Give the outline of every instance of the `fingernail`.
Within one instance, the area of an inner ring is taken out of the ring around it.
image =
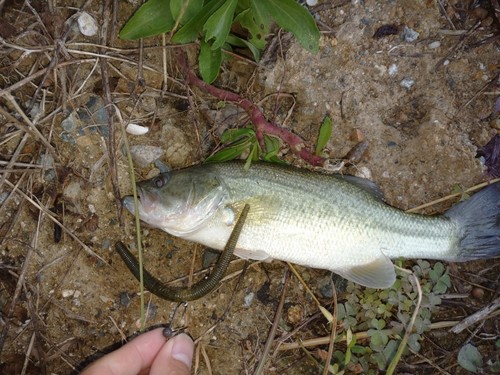
[[[192,364],[193,350],[194,344],[192,340],[188,335],[182,333],[172,338],[173,344],[171,354],[174,359],[186,364],[190,369]]]

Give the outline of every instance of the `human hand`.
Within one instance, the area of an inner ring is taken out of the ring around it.
[[[193,342],[189,336],[182,333],[166,341],[162,333],[163,328],[159,328],[140,335],[119,349],[101,358],[82,371],[80,375],[166,375],[189,375],[192,361],[194,346]]]

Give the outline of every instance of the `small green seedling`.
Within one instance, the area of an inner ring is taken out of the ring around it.
[[[239,129],[230,129],[225,131],[221,137],[221,142],[225,147],[207,158],[204,162],[222,162],[236,159],[237,158],[246,158],[245,168],[248,169],[252,161],[256,161],[260,159],[270,162],[279,163],[284,163],[277,157],[281,144],[280,140],[275,137],[264,135],[265,152],[260,146],[255,131],[250,128],[243,128]]]

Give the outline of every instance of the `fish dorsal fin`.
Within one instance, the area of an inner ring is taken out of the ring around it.
[[[343,175],[338,178],[343,179],[352,184],[366,191],[381,201],[384,198],[379,186],[374,182],[368,179],[350,175]]]
[[[371,262],[360,266],[356,266],[339,270],[331,270],[334,272],[339,274],[349,280],[367,287],[379,289],[385,289],[390,287],[394,284],[396,277],[394,266],[390,259],[385,256],[384,254],[380,253],[380,256]]]

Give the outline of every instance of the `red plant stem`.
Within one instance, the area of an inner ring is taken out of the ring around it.
[[[306,146],[304,140],[290,131],[281,127],[274,123],[268,121],[258,106],[249,100],[237,94],[208,84],[202,80],[190,69],[187,61],[186,54],[182,51],[177,51],[176,56],[184,75],[187,83],[193,85],[203,91],[221,100],[234,103],[246,111],[251,121],[255,127],[256,135],[260,145],[264,148],[264,134],[266,134],[278,137],[288,144],[291,150],[301,158],[313,166],[323,166],[325,159],[312,153]]]

